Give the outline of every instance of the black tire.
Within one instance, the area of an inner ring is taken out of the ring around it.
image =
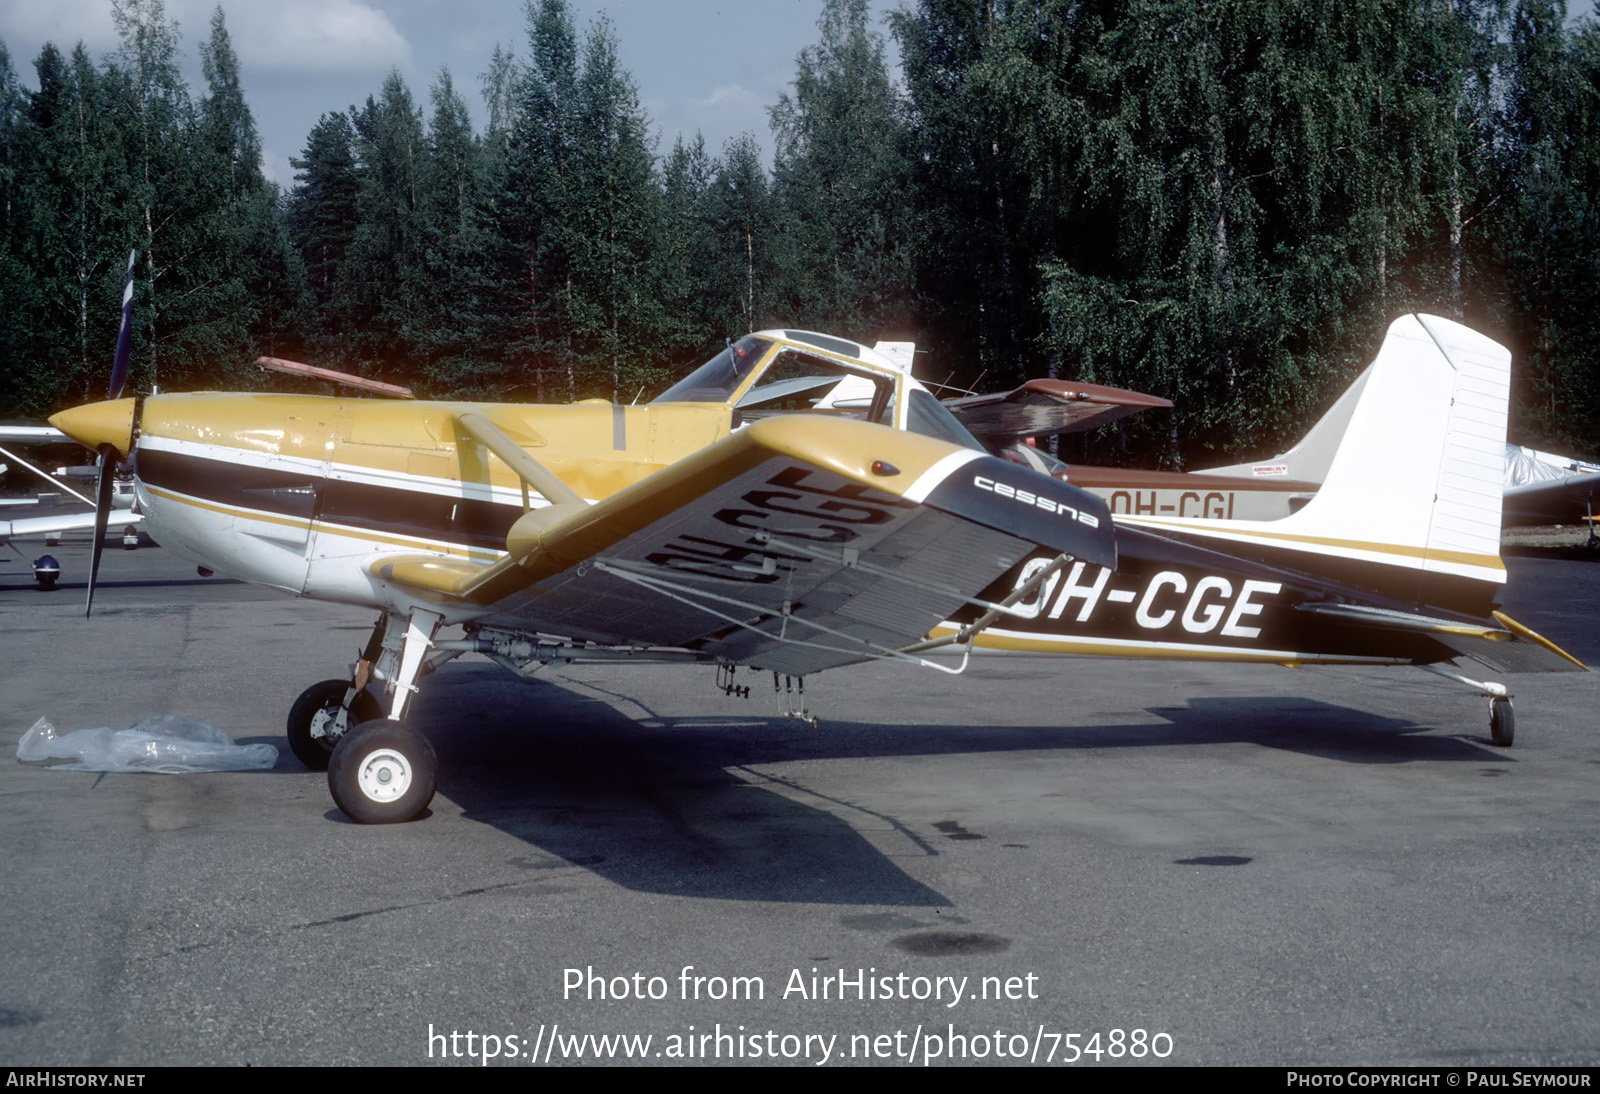
[[[426,809],[436,789],[437,757],[427,737],[398,720],[382,719],[361,724],[347,733],[335,747],[328,769],[329,790],[337,806],[351,819],[364,824],[400,823],[416,818]]]
[[[291,750],[309,770],[326,771],[336,742],[316,733],[321,723],[336,713],[350,685],[349,680],[333,679],[310,685],[294,702],[287,718],[286,733]],[[383,712],[377,700],[364,689],[357,694],[347,721],[350,727],[382,717]]]
[[[1491,701],[1490,731],[1492,744],[1499,747],[1510,747],[1514,744],[1515,730],[1514,710],[1510,698],[1498,698]]]

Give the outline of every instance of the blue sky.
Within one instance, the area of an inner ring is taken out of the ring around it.
[[[523,0],[221,0],[248,98],[261,133],[267,174],[286,185],[293,181],[287,158],[300,153],[309,130],[323,112],[350,107],[376,92],[391,66],[399,70],[421,104],[441,69],[446,67],[481,127],[484,117],[479,80],[497,43],[525,55],[525,20]],[[702,132],[712,153],[740,132],[751,132],[770,150],[766,110],[792,81],[798,52],[816,39],[822,0],[568,0],[580,33],[602,14],[612,22],[623,66],[631,72],[665,153],[677,135]],[[117,47],[108,0],[0,0],[0,34],[22,79],[33,86],[33,60],[47,39],[67,52],[81,39],[96,58]],[[167,15],[178,22],[185,70],[192,89],[202,87],[198,44],[206,39],[216,0],[166,0]],[[876,19],[898,5],[892,0],[873,0]]]

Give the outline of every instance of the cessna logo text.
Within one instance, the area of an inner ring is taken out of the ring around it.
[[[1096,516],[1081,512],[1073,507],[980,475],[973,478],[974,485],[978,488],[1015,501],[1020,504],[1040,509],[1046,512],[1066,515],[1090,527],[1098,527],[1100,522]]]

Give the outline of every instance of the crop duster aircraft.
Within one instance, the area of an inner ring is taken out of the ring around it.
[[[313,683],[292,706],[286,732],[298,758],[327,772],[335,803],[358,822],[403,821],[419,815],[433,795],[437,764],[428,740],[403,721],[424,672],[469,651],[523,674],[550,662],[621,660],[718,664],[723,688],[739,665],[790,679],[875,657],[959,672],[927,654],[941,645],[1084,650],[1296,662],[1317,659],[1435,664],[1480,647],[1519,653],[1513,667],[1581,666],[1532,633],[1489,611],[1502,571],[1488,528],[1454,500],[1422,502],[1419,490],[1385,501],[1385,486],[1402,477],[1437,487],[1474,453],[1454,449],[1460,418],[1448,409],[1463,374],[1460,353],[1409,335],[1397,365],[1447,389],[1413,435],[1416,465],[1375,475],[1366,461],[1334,476],[1315,504],[1329,513],[1324,525],[1192,535],[1187,528],[1113,528],[1105,502],[1070,484],[987,454],[905,367],[851,340],[782,329],[740,339],[645,407],[592,402],[553,406],[201,393],[112,400],[59,413],[51,422],[104,457],[133,457],[146,525],[163,545],[213,570],[311,597],[376,608],[381,613],[352,678]],[[1502,687],[1469,682],[1496,697],[1496,741],[1510,743],[1509,703]],[[1494,370],[1493,343],[1471,342],[1471,385]],[[1480,412],[1493,433],[1494,393]],[[1134,644],[1114,634],[1142,627]]]

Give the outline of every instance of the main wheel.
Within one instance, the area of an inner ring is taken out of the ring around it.
[[[382,719],[361,724],[344,736],[335,747],[328,768],[328,784],[335,803],[350,819],[367,824],[397,823],[414,819],[427,807],[436,789],[437,759],[431,744],[421,733],[396,720]]]
[[[1494,745],[1501,747],[1511,747],[1514,741],[1515,731],[1515,719],[1512,703],[1509,698],[1496,698],[1491,701],[1491,715],[1490,720],[1491,740]]]
[[[338,739],[332,735],[334,721],[349,685],[349,680],[335,679],[312,684],[300,695],[291,707],[287,720],[286,731],[291,750],[306,767],[314,771],[325,771]],[[364,689],[357,694],[347,719],[347,726],[352,727],[382,717],[383,712],[377,700]]]

